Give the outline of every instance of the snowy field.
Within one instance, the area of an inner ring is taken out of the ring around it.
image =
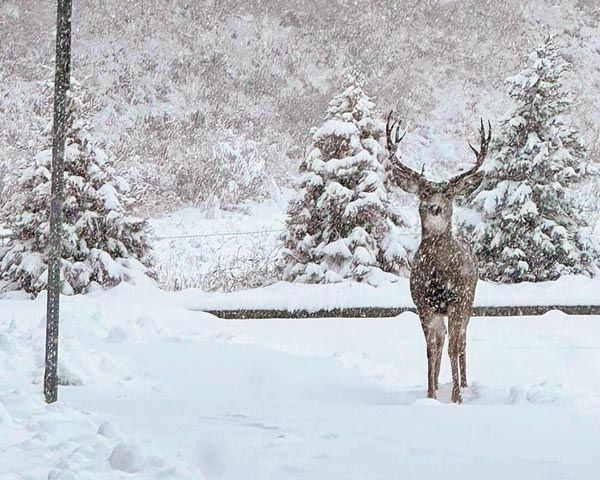
[[[424,343],[417,316],[408,313],[393,319],[363,319],[223,321],[187,308],[196,291],[162,292],[152,282],[139,277],[136,285],[124,284],[110,291],[66,298],[63,304],[60,368],[62,382],[59,403],[46,407],[42,394],[45,295],[34,301],[16,298],[0,300],[0,480],[47,479],[373,479],[505,478],[593,480],[600,477],[600,317],[570,317],[555,311],[540,317],[473,319],[468,333],[470,389],[464,393],[464,405],[450,405],[450,374],[446,356],[442,368],[440,401],[426,400],[426,367]]]

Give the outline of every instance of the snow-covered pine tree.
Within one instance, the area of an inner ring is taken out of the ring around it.
[[[592,243],[588,234],[589,226],[575,187],[598,171],[589,163],[585,144],[574,129],[570,127],[564,117],[570,102],[568,95],[561,86],[561,76],[567,66],[554,39],[548,38],[529,55],[527,68],[509,79],[509,93],[516,103],[516,110],[503,124],[494,146],[494,160],[482,186],[470,199],[470,206],[482,213],[482,221],[473,231],[474,249],[479,259],[481,278],[508,283],[551,280],[565,274],[593,273],[599,250]]]
[[[112,286],[128,278],[131,259],[138,260],[147,268],[151,266],[150,249],[147,238],[147,221],[127,215],[127,210],[133,201],[127,196],[128,184],[117,173],[101,147],[94,141],[93,132],[82,101],[79,84],[73,81],[69,95],[64,181],[62,289],[64,295],[85,292],[92,282],[105,286]],[[3,213],[13,237],[5,246],[0,247],[0,285],[3,290],[23,289],[36,295],[47,286],[47,249],[49,229],[48,219],[50,202],[52,150],[48,149],[37,154],[31,165],[22,172],[18,181],[18,191],[5,205]]]
[[[374,104],[365,91],[365,82],[358,79],[356,75],[349,75],[343,91],[330,102],[324,124],[314,131],[312,148],[300,167],[301,175],[300,190],[288,206],[287,230],[283,237],[284,247],[281,266],[283,279],[290,281],[317,283],[337,282],[348,279],[378,283],[377,274],[383,272],[402,274],[408,270],[407,252],[399,240],[398,230],[405,225],[401,213],[394,209],[384,186],[382,161],[385,155],[385,124],[374,117]]]

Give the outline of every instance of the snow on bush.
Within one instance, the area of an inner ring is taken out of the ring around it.
[[[280,152],[268,144],[256,141],[218,125],[207,131],[195,117],[188,120],[175,120],[167,114],[148,117],[141,127],[151,136],[165,145],[164,149],[148,151],[148,144],[134,145],[122,150],[128,159],[128,177],[134,185],[133,195],[156,211],[158,205],[174,207],[180,205],[210,205],[232,209],[247,200],[266,198],[277,188],[273,180],[272,170],[275,163],[280,161]],[[179,148],[166,148],[171,143],[177,143]],[[152,162],[148,162],[148,156],[152,156]]]
[[[147,266],[151,266],[150,249],[146,236],[147,224],[145,220],[131,216],[127,212],[133,201],[127,194],[129,185],[118,175],[104,151],[97,145],[80,96],[80,86],[74,81],[69,102],[69,113],[65,160],[63,218],[63,260],[61,272],[63,294],[83,293],[94,283],[104,286],[115,285],[129,277],[126,259],[135,258]],[[47,249],[49,233],[49,212],[51,188],[51,169],[52,153],[49,149],[40,152],[21,174],[19,180],[19,191],[4,207],[4,215],[13,236],[6,245],[0,247],[0,279],[4,290],[23,289],[35,295],[47,286]]]
[[[584,142],[568,124],[565,117],[570,101],[561,84],[561,77],[567,66],[553,38],[549,38],[529,55],[527,68],[509,79],[510,87],[509,94],[518,104],[511,117],[504,121],[499,136],[495,142],[493,163],[480,190],[473,194],[469,204],[482,214],[482,222],[473,227],[474,249],[479,259],[482,278],[503,282],[542,281],[555,279],[564,274],[594,273],[598,259],[598,247],[590,238],[591,229],[578,192],[584,183],[597,176],[598,172],[590,163]]]
[[[385,124],[374,117],[374,104],[365,91],[365,84],[352,75],[348,78],[344,91],[330,102],[325,122],[313,133],[313,147],[299,168],[302,174],[299,191],[288,207],[287,231],[283,238],[284,248],[280,267],[284,280],[315,283],[328,283],[351,279],[359,281],[372,281],[382,271],[397,274],[405,273],[408,268],[407,252],[397,236],[400,227],[405,225],[404,219],[391,203],[383,182],[383,168],[381,162],[386,154],[384,146]]]
[[[224,207],[233,207],[248,199],[256,199],[267,196],[267,188],[266,166],[264,158],[261,156],[260,145],[254,141],[236,137],[233,141],[220,142],[214,147],[210,171],[206,172],[207,184],[211,186],[211,193]]]

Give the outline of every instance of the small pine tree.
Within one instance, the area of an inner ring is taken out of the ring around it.
[[[510,283],[516,282],[553,280],[564,274],[575,274],[593,271],[598,252],[587,236],[589,225],[582,211],[581,201],[573,187],[597,172],[590,166],[585,145],[574,129],[570,128],[563,117],[570,102],[561,85],[561,75],[567,66],[552,38],[547,38],[543,44],[529,55],[527,68],[507,80],[510,84],[509,94],[516,101],[517,107],[511,117],[504,122],[493,149],[496,153],[492,165],[480,190],[472,196],[469,204],[482,214],[482,222],[473,229],[474,249],[479,259],[482,278]]]
[[[322,126],[314,131],[312,148],[300,167],[301,175],[300,190],[289,206],[281,268],[284,280],[314,283],[338,282],[344,279],[377,281],[373,275],[382,271],[400,275],[408,270],[407,252],[395,235],[404,222],[399,212],[393,208],[383,183],[383,169],[385,125],[374,117],[374,104],[365,91],[363,82],[352,75],[348,79],[344,91],[330,102],[325,121]]]
[[[150,267],[149,245],[146,234],[148,224],[145,220],[129,216],[126,211],[132,200],[126,195],[129,186],[116,172],[104,151],[94,141],[91,127],[79,95],[80,86],[74,81],[69,97],[64,180],[62,276],[64,295],[85,292],[93,281],[104,286],[115,285],[128,277],[127,259],[135,259]],[[0,278],[3,290],[23,289],[36,295],[47,286],[47,249],[49,230],[52,149],[48,149],[39,153],[32,164],[23,171],[18,181],[18,192],[6,205],[4,209],[7,226],[12,233],[12,238],[0,251]]]

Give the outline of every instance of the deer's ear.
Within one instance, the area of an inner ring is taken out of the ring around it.
[[[467,177],[461,179],[457,184],[453,186],[453,195],[469,195],[475,191],[481,184],[485,176],[485,171],[478,171],[478,172]]]

